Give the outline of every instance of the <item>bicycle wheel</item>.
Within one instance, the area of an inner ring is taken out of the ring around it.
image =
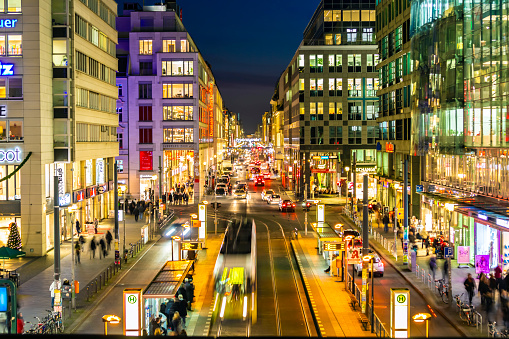
[[[441,295],[442,301],[446,304],[448,304],[449,300],[448,299],[448,295],[447,291],[444,291]]]
[[[468,322],[468,318],[467,316],[462,309],[461,309],[459,313],[460,318],[463,322],[464,321]]]

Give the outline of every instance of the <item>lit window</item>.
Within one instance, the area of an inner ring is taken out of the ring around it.
[[[332,18],[332,11],[328,10],[330,11],[324,11],[324,21],[327,22],[333,21]]]
[[[21,0],[8,0],[8,2],[7,11],[11,13],[17,13],[21,12]],[[3,7],[2,10],[3,12]]]
[[[357,40],[357,29],[347,29],[347,42],[356,42]]]
[[[163,40],[163,52],[174,52],[176,51],[175,46],[175,40]]]
[[[304,67],[304,55],[299,55],[299,67]]]
[[[299,79],[299,91],[304,91],[304,79]]]
[[[6,98],[7,94],[6,87],[6,79],[0,79],[0,98]]]
[[[312,91],[316,90],[316,79],[310,79],[310,90]]]
[[[187,40],[181,40],[180,43],[181,43],[181,47],[180,52],[189,52],[189,44]]]
[[[310,67],[315,67],[316,65],[316,57],[315,55],[311,55],[309,56],[310,62]]]
[[[321,91],[323,90],[323,80],[324,79],[321,78],[317,79],[317,82],[318,90]]]
[[[8,55],[12,56],[15,55],[22,55],[22,35],[14,35],[10,34],[12,35],[8,35]]]
[[[341,21],[341,10],[334,10],[333,13],[333,21]]]
[[[325,34],[325,45],[333,45],[333,35],[331,34]]]
[[[334,90],[335,88],[335,80],[334,78],[330,78],[329,81],[329,90]]]
[[[14,141],[24,140],[23,139],[23,132],[22,125],[23,125],[22,121],[15,121],[9,120],[9,140]]]
[[[139,54],[148,54],[148,55],[152,54],[152,40],[140,40],[139,43]]]
[[[336,45],[340,45],[341,43],[341,34],[335,34],[334,37],[334,44]]]
[[[361,13],[361,20],[364,21],[370,21],[370,12],[372,11],[366,10],[362,10]]]
[[[3,120],[4,121],[0,121],[0,141],[6,141],[7,139],[7,121]]]
[[[0,34],[0,55],[6,55],[6,36],[2,34],[1,36]]]

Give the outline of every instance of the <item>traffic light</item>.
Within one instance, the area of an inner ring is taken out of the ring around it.
[[[221,203],[217,202],[218,203],[214,202],[210,204],[212,205],[211,206],[215,209],[217,208],[217,209],[221,207]]]

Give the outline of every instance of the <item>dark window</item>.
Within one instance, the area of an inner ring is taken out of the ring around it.
[[[152,106],[139,106],[139,121],[152,121]]]
[[[152,62],[141,62],[140,61],[139,66],[140,75],[153,75]]]
[[[139,84],[139,98],[142,99],[151,99],[152,97],[152,84],[150,83],[146,83],[148,84]]]
[[[139,143],[142,144],[151,144],[152,142],[152,128],[140,128],[139,131]]]
[[[123,96],[123,89],[121,84],[119,84],[118,87],[118,95],[119,97]]]

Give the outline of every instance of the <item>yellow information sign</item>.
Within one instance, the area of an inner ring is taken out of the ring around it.
[[[200,242],[192,242],[194,243],[187,242],[183,242],[182,245],[182,250],[201,250],[202,248],[202,243]]]
[[[323,244],[324,246],[324,251],[344,251],[345,247],[345,244],[341,242],[342,243],[333,243],[327,242]]]

